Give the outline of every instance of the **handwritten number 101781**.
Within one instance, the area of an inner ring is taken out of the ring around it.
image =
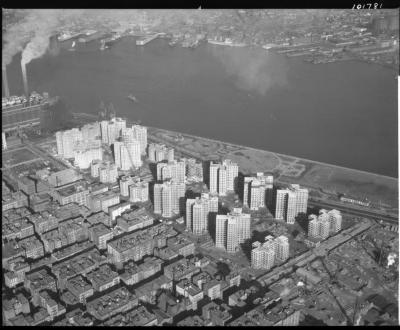
[[[365,4],[354,4],[352,8],[353,9],[381,9],[382,7],[382,2],[381,4],[377,3],[367,3]]]

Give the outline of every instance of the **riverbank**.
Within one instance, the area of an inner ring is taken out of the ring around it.
[[[168,130],[152,127],[146,125],[148,129],[148,135],[149,141],[163,143],[173,147],[184,155],[196,158],[203,161],[210,160],[218,160],[229,158],[238,163],[240,172],[246,175],[258,172],[267,172],[272,173],[277,181],[283,183],[296,183],[315,190],[324,192],[325,197],[333,197],[341,193],[358,199],[367,198],[379,208],[397,214],[398,210],[398,179],[377,174],[366,172],[301,158],[248,147],[244,146]],[[73,113],[82,125],[82,120],[93,121],[97,120],[97,115]]]

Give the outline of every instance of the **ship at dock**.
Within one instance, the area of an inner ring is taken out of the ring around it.
[[[79,33],[72,34],[74,33],[67,32],[63,32],[65,33],[59,34],[57,38],[59,42],[62,42],[67,41],[71,39],[75,38],[81,35],[80,31]]]
[[[101,38],[104,34],[104,32],[97,31],[93,30],[91,30],[88,35],[87,32],[84,36],[78,39],[78,42],[83,43],[87,43]]]
[[[226,38],[223,42],[221,39],[221,41],[214,39],[207,39],[208,43],[217,45],[221,45],[235,47],[244,47],[247,45],[244,43],[233,42],[232,39],[228,38]]]
[[[155,34],[153,35],[147,36],[140,38],[136,40],[136,45],[141,46],[143,46],[160,36],[160,34]]]
[[[101,40],[103,44],[104,41],[104,43],[107,49],[108,48],[112,46],[112,45],[122,38],[122,35],[119,33],[114,33],[113,35],[107,38]]]

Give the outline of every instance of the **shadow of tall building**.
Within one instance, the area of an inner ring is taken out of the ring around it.
[[[238,193],[239,199],[243,202],[244,200],[244,194],[243,196],[244,190],[244,181],[245,175],[241,172],[239,172],[237,178],[235,178],[235,191],[237,195]],[[250,190],[249,193],[250,195]]]

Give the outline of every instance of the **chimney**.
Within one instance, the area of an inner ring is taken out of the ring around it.
[[[27,78],[26,67],[25,63],[21,62],[22,75],[24,87],[24,92],[26,97],[28,98],[29,96],[28,87]]]
[[[7,75],[6,68],[5,65],[2,69],[2,76],[3,80],[4,92],[5,97],[9,97],[10,95],[9,89]]]

